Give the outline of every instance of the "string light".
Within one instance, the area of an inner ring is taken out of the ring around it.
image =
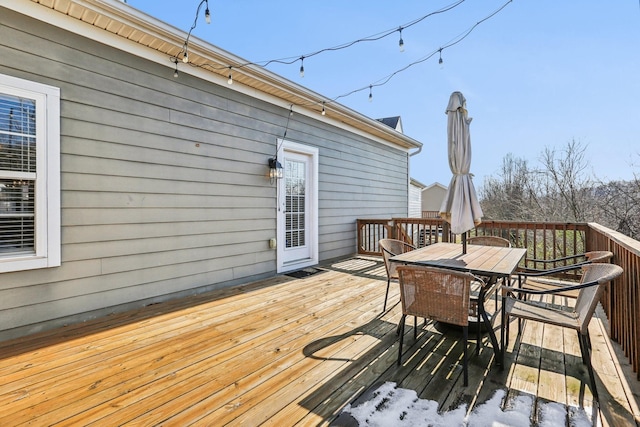
[[[208,0],[204,0],[206,1],[205,20],[207,24],[211,24],[211,17],[208,2]]]
[[[175,63],[175,70],[173,76],[174,78],[178,78],[179,77],[178,68],[178,62],[179,62],[177,58],[176,57],[174,61]]]
[[[229,70],[228,81],[227,81],[229,85],[231,85],[233,84],[232,71],[232,66],[229,66]]]
[[[399,44],[399,48],[400,52],[404,52],[405,48],[404,47],[404,42],[402,36],[402,27],[399,27],[399,31],[398,29],[400,35]]]
[[[514,0],[509,0],[486,17],[477,22],[467,30],[454,38],[449,42],[437,50],[424,57],[413,62],[370,85],[363,87],[333,98],[334,102],[342,98],[348,97],[353,94],[367,89],[368,86],[371,92],[371,86],[382,86],[386,84],[394,77],[398,74],[406,70],[431,58],[436,54],[461,42],[465,39],[481,24],[485,22],[497,14]]]
[[[454,3],[415,19],[399,27],[353,41],[332,47],[319,50],[314,52],[299,56],[286,58],[263,61],[249,62],[235,65],[236,68],[240,68],[253,65],[257,65],[265,67],[273,63],[278,63],[286,65],[290,65],[299,60],[302,61],[306,58],[330,51],[335,51],[348,48],[358,43],[372,41],[376,41],[395,33],[397,31],[401,31],[414,25],[434,15],[443,13],[452,10],[467,0],[456,0]],[[179,53],[187,52],[188,45],[191,33],[196,28],[197,20],[202,4],[206,2],[208,8],[208,0],[202,0],[199,4],[193,24],[189,32],[182,51]],[[301,63],[300,71],[302,77],[304,73],[304,67]],[[209,66],[212,69],[220,69],[219,67]],[[401,44],[404,44],[401,39]]]
[[[481,24],[487,21],[500,12],[514,0],[507,0],[505,3],[489,15],[477,22],[467,30],[454,38],[450,41],[426,56],[413,62],[365,87],[359,88],[333,98],[329,101],[322,101],[322,115],[326,114],[325,104],[333,102],[369,88],[369,102],[373,101],[372,88],[376,86],[382,86],[388,83],[393,77],[402,72],[433,57],[435,54],[439,54],[438,63],[442,66],[443,62],[442,55],[442,51],[455,45],[461,42],[466,38]],[[399,27],[376,38],[365,38],[331,48],[324,49],[310,54],[300,56],[290,61],[278,60],[274,60],[258,62],[251,62],[234,65],[235,68],[240,68],[252,65],[259,65],[265,67],[272,63],[291,64],[299,60],[301,61],[300,72],[301,77],[304,77],[304,69],[303,62],[305,58],[319,54],[323,52],[347,48],[359,42],[378,40],[398,31],[400,35],[399,47],[404,47],[404,43],[402,37],[402,30],[410,26],[414,25],[430,16],[450,10],[464,2],[466,0],[458,0],[458,1],[444,8],[426,15],[407,24]],[[188,63],[195,67],[209,68],[215,71],[224,68],[229,68],[229,78],[228,83],[232,84],[231,72],[232,66],[221,67],[206,63],[202,64]],[[187,54],[187,49],[190,31],[182,51],[179,55],[183,53],[183,61]],[[318,105],[320,102],[311,102],[296,104],[300,106]],[[293,116],[293,103],[288,114]],[[173,76],[177,76],[177,58],[176,61],[176,70]],[[202,0],[198,8],[198,12],[200,7],[206,0]],[[196,21],[191,29],[195,28]]]
[[[395,27],[392,29],[388,30],[369,36],[335,46],[323,49],[310,53],[304,54],[304,58],[308,58],[329,51],[335,51],[345,49],[359,43],[377,41],[396,33],[399,29]],[[401,28],[406,29],[419,23],[429,17],[449,11],[453,9],[466,1],[467,0],[458,0],[449,5],[402,25]],[[260,65],[265,67],[273,63],[277,63],[285,65],[290,65],[300,59],[300,56],[291,57],[264,61],[259,61],[245,65]]]
[[[193,31],[196,27],[198,18],[202,5],[206,3],[205,18],[206,23],[209,24],[211,21],[210,12],[208,6],[208,0],[201,0],[197,8],[196,14],[192,25],[188,33],[184,44],[182,50],[183,55],[182,59],[184,63],[188,63],[189,59],[188,58],[188,47],[190,38]]]

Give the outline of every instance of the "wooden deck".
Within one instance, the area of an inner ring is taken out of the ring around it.
[[[430,324],[420,330],[416,341],[411,327],[407,329],[402,367],[396,367],[397,339],[395,332],[400,313],[399,304],[380,314],[387,279],[380,259],[360,257],[321,266],[322,271],[304,279],[280,276],[268,280],[157,305],[0,344],[0,426],[29,425],[114,425],[167,426],[208,425],[327,425],[334,422],[344,406],[375,385],[394,380],[400,387],[417,390],[419,397],[438,401],[443,411],[467,402],[471,408],[491,397],[497,389],[508,390],[504,405],[520,393],[536,396],[538,402],[554,401],[569,406],[591,406],[588,376],[582,363],[575,333],[527,322],[520,339],[516,339],[517,327],[513,327],[504,370],[494,367],[492,350],[486,336],[479,357],[471,352],[469,386],[462,387],[460,335],[453,331],[442,332]],[[600,422],[606,426],[635,426],[640,418],[633,388],[638,385],[628,383],[600,319],[591,322],[595,369],[601,398]],[[391,303],[398,301],[398,288],[392,286]],[[470,351],[475,353],[475,342],[470,341]],[[535,426],[535,409],[531,416]]]

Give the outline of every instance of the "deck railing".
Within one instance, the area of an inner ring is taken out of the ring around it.
[[[548,260],[595,250],[610,250],[614,255],[613,262],[621,266],[625,273],[608,287],[602,299],[602,304],[610,323],[610,337],[620,344],[640,381],[640,242],[595,223],[563,223],[496,221],[483,221],[479,226],[469,232],[469,236],[478,235],[494,235],[508,239],[514,247],[527,248],[527,254],[523,265],[534,268],[543,266],[532,260]],[[378,240],[382,238],[396,238],[420,247],[441,241],[460,241],[460,236],[451,234],[447,223],[440,219],[432,218],[392,218],[394,219],[357,220],[358,254],[379,255]]]
[[[622,234],[595,223],[590,223],[589,246],[595,250],[609,250],[614,254],[613,262],[623,267],[623,274],[620,279],[614,281],[606,290],[601,302],[609,321],[609,336],[621,345],[623,351],[629,359],[633,369],[637,374],[640,381],[640,242]]]

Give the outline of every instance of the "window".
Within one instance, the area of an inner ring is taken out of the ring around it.
[[[60,266],[60,136],[60,94],[57,88],[0,74],[0,272],[5,272],[56,266]]]

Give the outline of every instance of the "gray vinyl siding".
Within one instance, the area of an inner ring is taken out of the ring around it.
[[[61,173],[62,267],[1,274],[0,286],[0,340],[133,307],[271,276],[276,273],[276,252],[268,247],[268,239],[276,235],[276,188],[267,177],[267,159],[276,152],[276,139],[283,136],[288,110],[182,73],[176,80],[171,69],[0,8],[0,56],[11,59],[0,63],[0,73],[61,88]],[[293,114],[286,139],[319,148],[319,256],[322,261],[356,252],[355,219],[407,216],[407,153],[299,114]]]

